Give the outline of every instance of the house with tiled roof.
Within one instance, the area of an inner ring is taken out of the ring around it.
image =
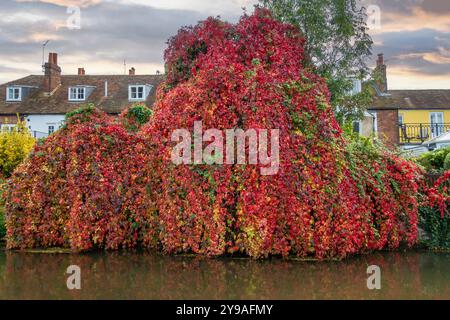
[[[425,142],[435,138],[450,130],[450,90],[388,90],[387,75],[387,68],[384,60],[383,53],[378,55],[376,70],[381,74],[381,80],[375,85],[376,93],[373,103],[368,111],[373,117],[373,129],[376,134],[388,144],[400,147],[404,149],[409,149],[421,145]]]
[[[164,75],[136,75],[136,70],[132,67],[127,75],[87,75],[84,68],[79,68],[77,75],[62,75],[56,53],[50,53],[48,61],[44,66],[44,75],[32,75],[0,85],[0,125],[5,126],[13,126],[17,121],[17,113],[26,121],[29,128],[36,137],[46,136],[62,126],[65,114],[78,108],[82,105],[92,103],[98,108],[112,115],[117,115],[130,106],[136,103],[140,103],[152,107],[155,100],[157,87],[163,81]]]

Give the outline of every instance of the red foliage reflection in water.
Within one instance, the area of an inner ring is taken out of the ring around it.
[[[381,253],[354,258],[338,262],[299,262],[274,259],[267,261],[223,258],[219,259],[162,256],[150,253],[101,253],[85,255],[55,254],[32,254],[8,252],[0,252],[0,299],[419,299],[450,299],[449,254],[419,253],[415,252],[403,253]],[[82,275],[82,291],[69,291],[66,286],[66,270],[69,265],[77,265],[81,267]],[[382,273],[382,289],[370,291],[366,286],[366,270],[369,265],[379,265]]]

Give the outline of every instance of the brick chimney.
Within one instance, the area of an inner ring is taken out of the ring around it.
[[[85,75],[85,69],[83,68],[78,68],[78,75]]]
[[[57,53],[49,53],[48,62],[44,64],[45,73],[44,76],[43,87],[44,91],[47,95],[51,95],[61,84],[61,69],[58,65],[57,58]]]
[[[376,63],[376,68],[375,70],[379,79],[378,78],[377,82],[378,87],[382,93],[387,93],[388,89],[387,74],[387,68],[384,59],[384,53],[379,53],[378,56]]]
[[[133,66],[130,70],[129,68],[129,75],[132,76],[130,75],[135,75],[135,69]]]

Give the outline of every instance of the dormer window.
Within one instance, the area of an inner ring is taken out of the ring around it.
[[[7,92],[6,97],[7,101],[21,101],[22,99],[22,88],[20,87],[7,87]]]
[[[86,99],[86,88],[84,87],[70,87],[69,90],[69,101],[85,101]]]
[[[130,86],[129,87],[129,100],[132,101],[142,101],[146,99],[145,90],[145,86],[143,85],[132,85]]]

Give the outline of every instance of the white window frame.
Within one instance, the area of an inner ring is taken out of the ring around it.
[[[146,97],[146,86],[144,85],[129,85],[129,91],[128,98],[129,96],[129,101],[145,101]],[[135,89],[136,89],[136,96],[134,99],[132,96],[132,90]],[[139,93],[139,88],[142,88],[142,97],[140,98],[138,97]]]
[[[84,87],[69,87],[68,92],[68,100],[71,101],[85,101],[86,99],[86,88]],[[76,98],[72,98],[72,94],[71,96],[72,90],[75,90],[75,94]],[[82,91],[83,97],[84,98],[79,98],[79,96]]]
[[[22,99],[22,88],[20,87],[7,87],[6,90],[6,101],[21,101]],[[19,94],[18,93],[18,98],[15,98],[15,90],[17,90]],[[10,90],[13,90],[13,96],[11,97],[9,93],[10,93]]]
[[[444,116],[444,112],[431,112],[429,113],[430,121],[430,129],[432,138],[437,138],[435,137],[439,136],[444,133],[444,129],[443,124],[444,126],[445,121]],[[432,120],[433,115],[435,115],[435,119],[437,119],[437,115],[440,115],[442,119],[442,122],[439,122],[433,123]],[[442,126],[443,127],[434,127],[433,124],[441,124]],[[437,131],[435,130],[433,129],[437,129]]]
[[[441,115],[442,117],[441,116],[442,120],[442,124],[444,124],[445,123],[444,118],[444,112],[430,112],[430,123],[432,123],[432,119],[431,121],[433,115]]]
[[[48,125],[48,133],[49,135],[55,132],[55,125],[51,124],[53,125]]]

